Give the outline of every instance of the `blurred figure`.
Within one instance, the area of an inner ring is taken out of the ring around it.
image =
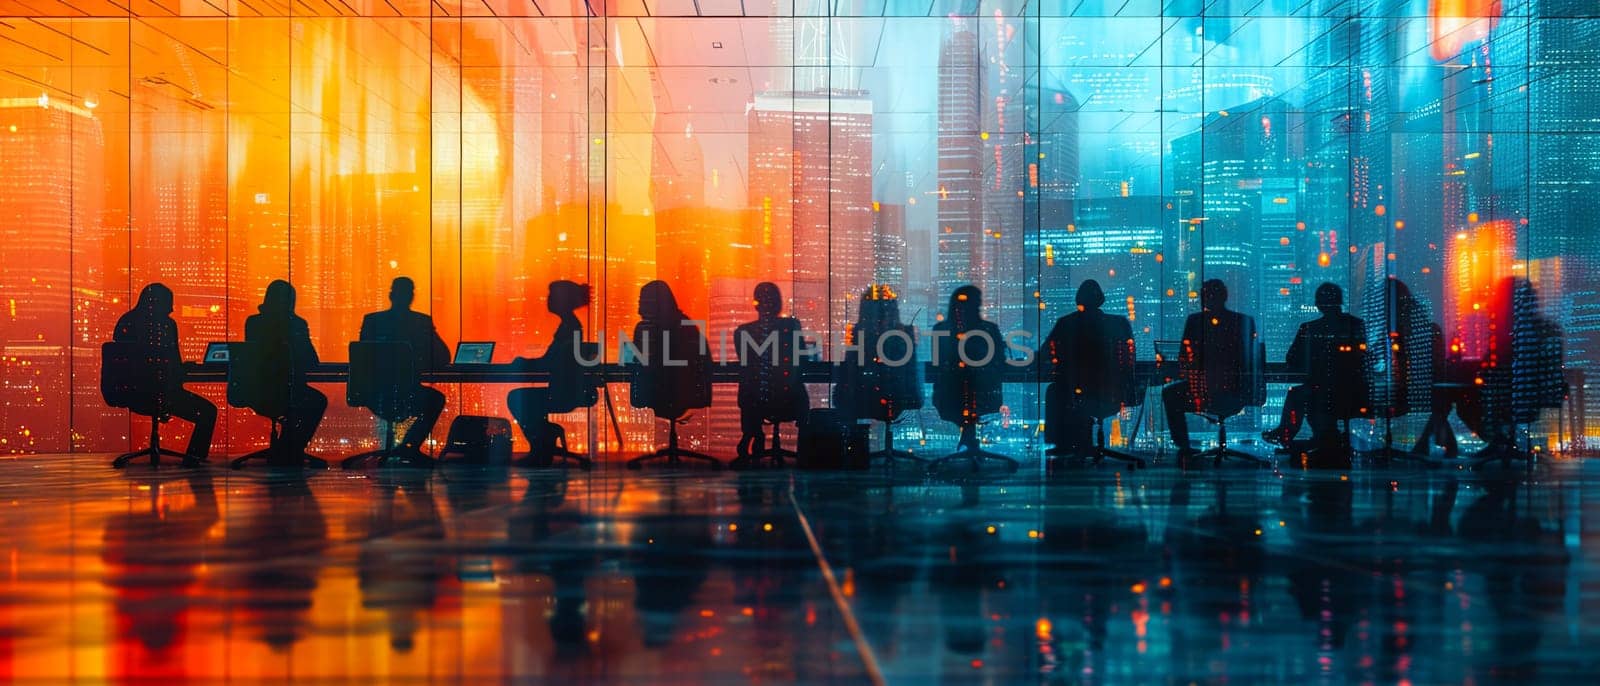
[[[741,437],[737,448],[738,462],[767,453],[764,424],[770,420],[774,425],[774,446],[777,440],[778,423],[801,420],[809,405],[809,398],[802,380],[795,349],[802,327],[798,318],[781,316],[782,296],[778,286],[768,281],[755,285],[753,296],[757,319],[739,326],[735,331],[735,352],[741,371],[737,400],[741,415]]]
[[[588,458],[565,451],[565,429],[548,419],[550,414],[567,412],[592,405],[599,400],[596,385],[582,374],[583,326],[575,311],[589,305],[591,296],[589,286],[566,280],[557,280],[548,285],[547,310],[559,318],[558,326],[543,354],[537,358],[518,358],[515,363],[550,372],[550,382],[546,387],[524,388],[511,391],[507,399],[508,408],[530,444],[530,451],[525,461],[528,466],[543,467],[552,465],[557,455],[573,460],[586,469],[591,464]]]
[[[936,344],[936,370],[933,382],[933,401],[940,418],[959,427],[958,451],[944,459],[970,459],[975,469],[980,458],[1016,463],[1010,458],[981,449],[975,430],[982,417],[999,411],[1002,405],[1002,368],[1006,354],[1001,333],[996,324],[982,318],[982,291],[971,284],[956,288],[950,297],[945,318],[933,327]]]
[[[701,330],[681,309],[668,284],[657,279],[646,284],[641,288],[638,312],[641,318],[633,331],[632,344],[640,357],[631,364],[630,401],[634,407],[650,409],[656,416],[669,422],[668,446],[628,462],[628,468],[637,469],[650,460],[661,459],[670,464],[679,464],[684,457],[720,466],[720,462],[708,455],[678,447],[678,427],[691,410],[709,407],[711,403],[710,357],[706,340]]]
[[[112,338],[117,342],[139,344],[147,347],[169,367],[168,386],[162,407],[168,415],[191,422],[194,426],[183,460],[184,466],[196,466],[207,459],[216,421],[217,409],[213,403],[182,387],[182,361],[176,324],[172,317],[174,300],[172,291],[163,284],[151,283],[141,290],[136,306],[118,319]]]
[[[1366,344],[1365,323],[1360,319],[1342,312],[1343,290],[1334,283],[1323,283],[1315,291],[1315,304],[1323,317],[1300,325],[1286,356],[1286,362],[1293,371],[1305,374],[1305,381],[1287,391],[1279,426],[1262,434],[1266,441],[1282,446],[1288,445],[1298,432],[1303,421],[1310,421],[1314,442],[1320,447],[1328,447],[1337,441],[1337,420],[1361,413],[1368,395],[1363,367]]]
[[[360,332],[359,341],[388,341],[408,343],[414,357],[414,369],[420,374],[449,365],[449,349],[438,334],[430,316],[410,310],[415,298],[415,286],[412,279],[403,276],[393,279],[389,295],[391,308],[364,316]],[[445,398],[444,394],[430,387],[418,385],[409,398],[405,411],[413,420],[399,444],[402,449],[420,453],[422,444],[430,434],[444,408]]]
[[[1129,319],[1102,312],[1105,296],[1099,283],[1091,278],[1081,283],[1076,296],[1077,310],[1058,319],[1039,353],[1051,370],[1052,382],[1046,393],[1046,440],[1055,446],[1046,452],[1051,455],[1085,455],[1093,450],[1092,428],[1099,417],[1116,412],[1136,391],[1134,381],[1135,348]]]
[[[245,323],[245,342],[257,344],[260,350],[261,375],[282,386],[281,391],[273,390],[284,408],[284,424],[278,443],[272,447],[276,457],[281,461],[299,464],[326,410],[327,397],[307,384],[307,374],[321,363],[310,339],[308,323],[294,312],[296,295],[294,288],[287,281],[275,280],[268,285],[263,302],[258,308],[258,314],[250,316]]]
[[[1251,393],[1249,385],[1254,383],[1255,348],[1258,340],[1257,327],[1253,318],[1226,308],[1228,292],[1223,281],[1213,279],[1203,282],[1200,293],[1202,310],[1187,317],[1183,332],[1183,347],[1180,363],[1183,379],[1166,387],[1162,395],[1172,440],[1178,448],[1180,460],[1198,455],[1190,443],[1185,414],[1189,412],[1203,413],[1213,402],[1240,400]]]
[[[886,423],[884,449],[871,453],[873,458],[919,460],[911,452],[894,449],[892,426],[906,411],[920,409],[923,403],[920,364],[917,360],[917,334],[915,326],[901,323],[898,296],[888,285],[873,285],[862,294],[857,321],[850,327],[843,357],[836,369],[838,377],[832,391],[832,405],[853,421],[867,419]]]
[[[1532,454],[1518,447],[1520,427],[1536,421],[1542,409],[1560,407],[1566,394],[1566,385],[1562,373],[1562,342],[1559,326],[1542,314],[1537,293],[1528,279],[1512,277],[1500,282],[1493,308],[1489,345],[1472,384],[1481,389],[1481,402],[1458,408],[1464,422],[1488,444],[1477,456],[1484,459],[1532,459]]]

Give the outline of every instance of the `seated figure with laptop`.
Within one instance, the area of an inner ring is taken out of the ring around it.
[[[586,469],[591,465],[589,458],[567,449],[564,428],[549,419],[549,415],[569,412],[594,405],[598,400],[598,384],[580,362],[593,345],[583,342],[583,325],[575,312],[590,303],[589,286],[563,279],[550,283],[547,300],[548,311],[558,317],[559,322],[550,342],[542,355],[536,358],[518,358],[514,364],[548,372],[550,381],[543,387],[522,388],[511,391],[507,398],[509,410],[530,444],[530,451],[522,462],[523,466],[542,467],[553,466],[557,458],[569,460]]]
[[[449,358],[448,348],[438,334],[430,316],[411,310],[415,297],[415,288],[413,280],[403,276],[393,279],[389,294],[390,308],[364,316],[360,333],[360,342],[397,342],[409,346],[414,372],[421,374],[444,366]],[[412,422],[399,443],[400,450],[420,453],[422,444],[429,436],[445,406],[445,395],[438,390],[418,384],[402,397],[398,413]]]

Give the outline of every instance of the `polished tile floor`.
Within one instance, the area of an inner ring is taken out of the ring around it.
[[[0,681],[66,682],[715,683],[1415,683],[1586,682],[1600,667],[1600,539],[1600,462],[1560,462],[1534,473],[1372,468],[1321,473],[1225,467],[1184,473],[1162,465],[1136,472],[1079,466],[1047,476],[1034,458],[1016,475],[958,481],[925,478],[906,470],[859,473],[559,472],[445,470],[430,475],[272,474],[262,470],[107,469],[103,455],[13,457],[0,461]]]

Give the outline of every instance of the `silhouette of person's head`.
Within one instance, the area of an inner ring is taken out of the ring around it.
[[[897,296],[891,288],[886,285],[873,285],[863,292],[859,309],[858,328],[874,331],[880,331],[899,324],[899,313]]]
[[[1316,309],[1325,314],[1336,314],[1341,311],[1343,303],[1343,290],[1337,285],[1330,282],[1324,282],[1316,289],[1314,298]]]
[[[160,316],[169,315],[173,310],[174,297],[172,291],[162,283],[151,283],[141,290],[136,307],[152,314]]]
[[[754,291],[754,305],[758,315],[763,318],[776,317],[782,310],[782,298],[780,290],[777,285],[769,282],[763,282],[756,285]]]
[[[1209,279],[1202,284],[1200,293],[1202,308],[1208,311],[1225,309],[1228,296],[1227,286],[1219,279]]]
[[[408,277],[402,276],[392,280],[389,298],[392,308],[396,310],[409,310],[415,299],[415,285],[412,279]]]
[[[550,283],[547,301],[547,307],[552,314],[565,315],[588,305],[591,298],[589,286],[568,280],[558,280]]]
[[[1104,303],[1106,298],[1100,284],[1095,279],[1086,279],[1080,286],[1077,292],[1075,301],[1079,311],[1098,311]]]
[[[968,327],[976,324],[980,318],[982,299],[981,290],[973,285],[969,284],[956,288],[950,297],[947,309],[947,315],[958,328]]]
[[[684,317],[668,284],[664,281],[656,280],[643,285],[640,292],[639,315],[643,320],[662,325],[678,325]]]
[[[282,280],[273,280],[266,288],[263,302],[258,309],[262,314],[278,314],[285,315],[294,313],[296,295],[295,289],[289,282]]]

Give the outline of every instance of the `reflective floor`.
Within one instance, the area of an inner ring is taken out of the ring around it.
[[[1036,458],[1015,475],[958,481],[929,479],[910,472],[794,473],[460,471],[410,477],[321,472],[307,478],[256,471],[109,470],[102,455],[19,457],[0,461],[0,681],[282,682],[819,683],[1216,683],[1470,683],[1582,681],[1600,669],[1600,544],[1586,538],[1600,523],[1600,462],[1554,464],[1533,474],[1404,468],[1315,473],[1229,467],[1186,473],[1161,465],[1135,472],[1071,466],[1047,477]]]

